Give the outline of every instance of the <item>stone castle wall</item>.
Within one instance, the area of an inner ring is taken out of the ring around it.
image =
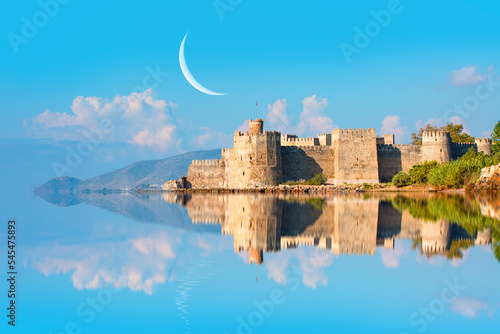
[[[378,163],[380,182],[390,182],[393,176],[397,174],[400,171],[408,172],[411,167],[422,162],[422,146],[416,145],[382,145],[377,145],[378,157]]]
[[[332,144],[335,154],[334,162],[335,176],[335,184],[352,183],[358,184],[361,183],[379,183],[378,161],[375,129],[336,129],[332,131]]]
[[[225,165],[223,159],[215,159],[211,160],[193,160],[188,170],[187,179],[189,184],[188,187],[195,188],[204,188],[217,187],[221,188],[226,186],[226,182]]]
[[[451,143],[452,153],[452,159],[457,159],[467,153],[467,151],[471,148],[473,148],[476,152],[477,150],[477,145],[474,143]]]
[[[281,148],[283,164],[283,173],[285,181],[305,179],[309,179],[322,172],[327,178],[332,179],[335,177],[334,168],[334,151],[332,146],[314,146],[310,147],[306,146],[302,147],[292,146],[286,146]]]

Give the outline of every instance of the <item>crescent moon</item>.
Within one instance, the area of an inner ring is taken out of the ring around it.
[[[182,72],[187,81],[196,89],[201,92],[210,95],[226,95],[226,93],[220,93],[212,91],[206,88],[199,83],[193,76],[189,70],[186,63],[184,53],[184,47],[186,38],[189,32],[185,35],[185,36],[181,44],[179,54],[179,61],[181,69]]]

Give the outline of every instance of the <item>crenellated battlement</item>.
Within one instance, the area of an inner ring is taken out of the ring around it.
[[[288,137],[288,138],[284,136],[281,136],[281,139],[287,141],[313,141],[319,138],[314,137],[302,138],[292,138]]]
[[[222,163],[222,159],[206,159],[204,160],[192,160],[192,164],[195,165],[219,165]]]
[[[245,131],[243,132],[239,131],[235,131],[235,137],[247,136],[251,136],[250,135],[249,131]]]
[[[475,147],[476,145],[475,143],[459,142],[461,143],[452,142],[452,146],[461,147]]]
[[[261,133],[251,133],[247,131],[242,132],[237,130],[234,134],[235,140],[244,138],[245,139],[256,136],[265,136],[273,140],[279,140],[281,136],[281,132],[280,131],[276,131],[272,130],[274,131],[265,131]]]
[[[371,134],[375,135],[376,134],[376,130],[373,128],[350,128],[348,129],[335,129],[332,131],[332,135],[333,133],[346,134]]]
[[[475,138],[475,143],[478,144],[491,144],[492,142],[491,138]]]
[[[450,138],[451,140],[450,134],[449,132],[443,131],[427,131],[422,133],[422,137],[423,141],[425,139],[446,138]]]
[[[380,150],[397,150],[397,147],[393,145],[389,144],[377,144],[377,149]]]
[[[291,135],[293,136],[287,135],[282,135],[281,138],[281,145],[284,146],[319,146],[319,138],[312,137],[306,138],[298,138],[297,136]]]

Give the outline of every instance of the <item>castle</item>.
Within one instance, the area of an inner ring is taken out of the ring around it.
[[[386,134],[377,137],[375,129],[335,129],[328,133],[311,138],[299,138],[294,135],[282,134],[278,131],[263,131],[264,119],[249,120],[249,131],[242,132],[236,131],[234,135],[234,148],[221,150],[221,159],[192,161],[187,174],[187,186],[191,188],[229,188],[238,189],[273,186],[289,181],[308,179],[319,173],[323,173],[328,179],[327,183],[337,185],[388,182],[400,171],[408,172],[411,167],[422,162],[434,160],[442,164],[461,157],[471,148],[491,155],[491,139],[475,139],[475,143],[452,143],[450,133],[437,131],[423,133],[421,145],[395,145],[394,135]]]

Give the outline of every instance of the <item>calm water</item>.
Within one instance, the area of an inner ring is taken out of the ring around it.
[[[145,195],[83,195],[76,197],[53,195],[40,199],[29,193],[24,199],[30,209],[19,215],[19,268],[18,331],[34,333],[156,333],[302,333],[330,331],[344,333],[430,333],[483,331],[487,333],[497,331],[500,324],[495,310],[500,306],[499,230],[500,199],[488,197],[443,196],[418,194],[387,194],[315,197],[303,196],[266,196],[258,194],[184,195],[166,193]]]

